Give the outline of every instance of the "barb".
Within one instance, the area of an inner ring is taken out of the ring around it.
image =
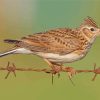
[[[7,71],[7,74],[5,78],[6,80],[10,74],[10,73],[14,73],[13,74],[16,78],[16,71],[31,71],[40,72],[44,72],[50,74],[52,74],[52,85],[53,83],[54,79],[53,81],[54,76],[56,73],[54,75],[54,71],[51,69],[44,68],[42,69],[28,68],[17,68],[14,63],[10,64],[12,63],[8,62],[6,67],[0,67],[0,70],[3,71]],[[85,72],[90,73],[94,73],[95,74],[93,78],[92,79],[93,82],[95,80],[97,75],[100,74],[100,67],[98,68],[96,68],[96,64],[94,64],[94,69],[92,70],[75,70],[74,68],[70,67],[62,67],[60,71],[60,72],[64,72],[68,73],[68,76],[73,85],[74,85],[73,81],[71,80],[73,76],[79,73],[84,73],[82,72],[87,73]],[[58,79],[60,77],[60,73],[58,73]]]

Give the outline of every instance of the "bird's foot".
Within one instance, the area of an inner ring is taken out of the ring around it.
[[[51,74],[52,72],[52,85],[53,83],[54,75],[57,74],[58,74],[58,79],[60,76],[60,71],[62,71],[62,66],[57,65],[53,65],[52,70]]]
[[[58,65],[54,65],[52,68],[52,74],[57,74],[58,73],[59,75],[60,71],[62,71],[62,66]]]

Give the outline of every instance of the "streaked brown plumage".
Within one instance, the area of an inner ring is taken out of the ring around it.
[[[18,44],[17,45],[21,47],[30,48],[31,51],[36,52],[41,52],[50,53],[54,52],[52,53],[62,54],[66,54],[78,49],[80,49],[80,43],[81,43],[79,39],[75,36],[75,32],[76,34],[78,33],[66,28],[60,28],[62,29],[58,28],[60,29],[51,30],[43,33],[34,34],[30,36],[30,34],[28,37],[24,37],[22,38],[20,43]],[[73,34],[70,34],[71,33]]]
[[[15,50],[11,52],[8,54],[14,53],[25,53],[29,54],[32,53],[37,55],[45,59],[50,63],[51,61],[51,67],[53,62],[53,64],[61,64],[71,62],[82,59],[87,53],[91,47],[94,42],[94,41],[99,34],[100,36],[100,30],[96,24],[96,22],[91,18],[89,17],[83,21],[85,22],[81,24],[79,28],[74,29],[66,28],[60,28],[44,32],[36,33],[32,35],[29,35],[26,37],[21,38],[21,40],[12,40],[6,39],[5,42],[12,43],[14,43],[16,47],[14,48],[18,50],[17,51]],[[1,56],[6,55],[9,53],[4,53],[5,54],[1,54]]]

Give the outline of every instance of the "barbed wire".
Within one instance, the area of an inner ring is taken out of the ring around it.
[[[49,73],[50,74],[51,72],[52,76],[52,84],[53,82],[53,75],[57,73],[54,73],[54,70],[45,68],[41,69],[31,68],[17,68],[14,63],[10,64],[12,63],[8,62],[6,67],[0,67],[0,71],[7,71],[7,73],[5,77],[6,80],[10,74],[10,73],[14,73],[13,74],[16,78],[16,71],[29,71],[42,72]],[[85,72],[90,73],[88,72],[93,73],[94,73],[94,75],[92,79],[92,81],[94,81],[97,75],[100,74],[100,67],[98,68],[96,68],[96,64],[94,64],[94,68],[91,70],[86,69],[88,70],[75,70],[74,68],[70,67],[61,67],[60,71],[59,72],[64,72],[68,73],[68,76],[71,81],[71,77],[76,74],[80,73],[84,73],[82,72],[87,73]],[[58,72],[58,76],[60,75]],[[72,80],[71,82],[73,83]]]

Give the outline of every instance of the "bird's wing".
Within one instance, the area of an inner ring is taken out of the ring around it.
[[[26,36],[28,37],[24,37],[20,40],[23,42],[19,43],[20,48],[21,47],[23,47],[29,49],[34,52],[39,52],[50,53],[54,52],[53,53],[63,54],[67,54],[80,48],[80,42],[78,38],[76,38],[76,34],[78,33],[76,33],[70,29],[64,28],[60,28],[62,29],[58,29],[47,31],[48,32],[39,33],[31,35]]]

